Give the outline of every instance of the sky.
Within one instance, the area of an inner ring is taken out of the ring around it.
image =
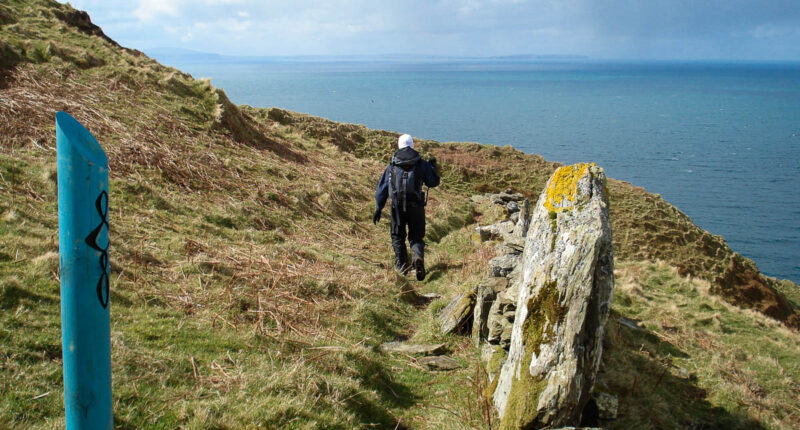
[[[146,51],[154,48],[173,47],[226,55],[251,56],[415,54],[441,56],[566,55],[579,55],[600,59],[768,60],[800,61],[800,0],[361,0],[192,0],[71,0],[70,5],[89,12],[93,22],[101,26],[109,36],[125,46]]]

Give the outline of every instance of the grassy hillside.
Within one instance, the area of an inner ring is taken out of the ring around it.
[[[397,134],[280,110],[233,106],[219,89],[113,43],[82,14],[56,2],[37,0],[0,3],[0,378],[0,428],[63,428],[54,112],[65,109],[90,129],[108,152],[110,163],[110,221],[112,281],[112,359],[115,421],[119,428],[239,428],[249,426],[292,428],[490,428],[493,420],[482,413],[481,389],[485,381],[476,350],[465,336],[438,334],[433,317],[456,292],[471,288],[486,275],[486,262],[495,254],[494,244],[471,241],[471,227],[488,216],[468,199],[472,194],[511,187],[535,199],[557,164],[512,149],[461,143],[419,142],[423,156],[436,155],[443,167],[443,186],[432,191],[428,214],[428,280],[418,284],[393,273],[387,221],[371,225],[373,187],[392,152]],[[796,306],[775,288],[797,301],[797,285],[763,277],[751,262],[731,252],[722,238],[705,232],[661,198],[626,183],[610,181],[612,215],[618,270],[614,314],[606,341],[604,385],[620,396],[621,417],[611,427],[794,428],[800,425],[800,340]],[[378,352],[380,342],[403,339],[444,342],[463,369],[445,373],[428,372],[412,357]],[[638,329],[615,323],[617,316],[642,321]],[[444,296],[427,304],[417,294],[436,291]]]

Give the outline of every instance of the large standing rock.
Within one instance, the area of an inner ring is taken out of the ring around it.
[[[578,424],[581,412],[589,398],[600,363],[604,325],[608,317],[613,287],[613,261],[611,228],[608,216],[608,202],[604,171],[593,164],[580,164],[560,168],[554,173],[534,208],[522,258],[518,295],[509,355],[503,366],[493,395],[494,403],[502,418],[501,429],[553,427]]]

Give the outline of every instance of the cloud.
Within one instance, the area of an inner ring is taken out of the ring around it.
[[[145,22],[150,21],[161,15],[178,16],[179,5],[180,1],[178,0],[139,0],[138,8],[133,11],[133,15],[141,21]]]
[[[73,0],[73,4],[89,10],[93,20],[111,36],[126,45],[141,49],[178,44],[189,49],[235,54],[263,55],[417,53],[446,55],[579,54],[609,58],[800,58],[800,9],[793,0],[547,0],[331,0],[323,2],[316,0],[139,0],[130,1]]]
[[[770,24],[759,25],[752,29],[749,33],[754,39],[775,38],[782,38],[800,35],[800,24],[793,26],[785,26]]]
[[[227,28],[229,31],[236,32],[243,32],[248,30],[252,26],[252,22],[248,20],[227,19],[222,21],[223,28]]]

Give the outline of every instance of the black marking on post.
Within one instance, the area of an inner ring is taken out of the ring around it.
[[[108,243],[104,249],[98,245],[97,239],[103,227],[109,228],[108,219],[108,195],[104,189],[95,201],[95,207],[100,217],[101,221],[99,225],[86,237],[85,241],[88,246],[100,252],[99,263],[101,267],[102,273],[96,288],[97,296],[101,305],[105,310],[108,306],[110,293],[109,276]]]

